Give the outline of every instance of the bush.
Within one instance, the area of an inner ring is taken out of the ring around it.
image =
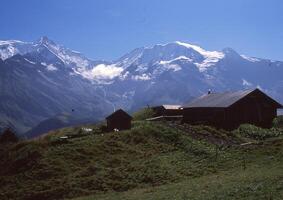
[[[239,128],[233,131],[234,133],[239,134],[242,136],[258,140],[262,140],[273,137],[276,137],[280,135],[283,135],[283,131],[278,129],[273,128],[271,129],[265,129],[249,124],[243,124],[239,126]]]
[[[278,128],[283,128],[283,115],[276,117],[273,121],[273,127]]]

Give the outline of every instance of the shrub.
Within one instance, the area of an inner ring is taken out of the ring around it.
[[[278,128],[283,128],[283,115],[276,117],[273,121],[273,127]]]
[[[234,133],[239,134],[242,136],[258,140],[263,140],[267,138],[276,137],[283,134],[282,130],[276,129],[275,128],[269,129],[265,129],[249,124],[243,124],[239,126],[239,128],[233,131]]]

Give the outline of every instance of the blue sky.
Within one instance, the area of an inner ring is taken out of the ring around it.
[[[152,0],[43,0],[2,0],[0,16],[0,40],[13,39],[32,41],[44,35],[65,46],[83,53],[93,59],[99,59],[114,60],[136,47],[147,46],[179,40],[199,45],[208,50],[220,50],[226,47],[231,47],[240,53],[248,55],[279,60],[283,60],[283,0],[277,0]]]

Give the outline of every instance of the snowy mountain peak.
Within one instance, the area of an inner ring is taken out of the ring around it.
[[[150,47],[145,48],[139,55],[135,61],[135,63],[140,65],[142,64],[156,62],[163,63],[167,63],[185,58],[187,63],[192,63],[198,68],[200,72],[206,71],[210,67],[215,65],[219,61],[225,57],[225,53],[218,51],[208,51],[198,46],[187,43],[178,41],[162,45],[161,44]],[[132,59],[127,58],[131,61]]]
[[[226,54],[226,55],[230,55],[239,56],[239,54],[233,49],[229,47],[227,47],[223,49],[222,52]]]
[[[53,66],[71,71],[70,74],[82,77],[94,83],[111,84],[117,79],[122,81],[127,80],[142,81],[153,80],[166,74],[166,76],[176,76],[180,74],[192,73],[204,75],[207,79],[215,78],[220,66],[231,61],[254,63],[259,61],[260,59],[244,56],[239,54],[231,48],[226,48],[221,51],[212,51],[206,50],[200,46],[179,41],[163,44],[159,44],[148,47],[143,47],[135,49],[114,62],[97,61],[93,61],[87,58],[80,53],[69,49],[57,44],[47,37],[43,36],[38,40],[34,42],[23,42],[16,40],[0,41],[0,59],[4,60],[18,54],[28,56],[26,57],[30,62],[42,63],[47,66],[49,71],[57,71]],[[223,59],[225,62],[220,63]]]
[[[36,44],[42,44],[45,45],[43,44],[48,45],[56,45],[56,43],[54,42],[46,36],[42,36],[41,38],[37,40]]]
[[[50,41],[48,40],[50,39],[46,36],[43,36],[38,40],[42,43]]]
[[[93,67],[93,69],[88,72],[84,72],[83,74],[88,74],[87,78],[91,79],[92,76],[95,80],[98,76],[94,76],[94,71],[98,73],[99,71],[99,78],[101,79],[105,78],[109,80],[113,78],[119,77],[123,80],[127,78],[135,80],[142,80],[142,81],[151,79],[151,77],[155,77],[160,75],[167,71],[174,73],[186,68],[186,66],[195,67],[198,71],[202,72],[215,65],[217,62],[225,57],[225,53],[218,51],[207,51],[202,48],[198,46],[178,41],[165,44],[159,44],[149,47],[144,47],[138,48],[125,55],[115,62],[110,65],[98,65]],[[108,76],[111,70],[111,74],[115,74],[115,76]],[[102,66],[104,67],[102,71]]]
[[[69,49],[57,44],[46,36],[44,36],[34,42],[24,42],[16,40],[0,41],[0,57],[3,61],[17,54],[23,55],[28,54],[38,56],[38,54],[41,54],[41,57],[47,57],[46,59],[51,62],[50,58],[55,57],[61,60],[66,66],[71,68],[79,72],[84,70],[87,68],[92,68],[93,62],[95,62],[87,58],[80,53]],[[53,56],[49,54],[55,55]],[[56,62],[58,61],[53,61]]]

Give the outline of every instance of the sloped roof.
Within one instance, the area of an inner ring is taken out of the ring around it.
[[[258,91],[262,93],[259,89],[254,89],[252,90],[244,90],[233,92],[213,93],[207,94],[199,97],[188,103],[183,106],[185,108],[204,107],[214,107],[225,108],[230,106],[254,91]],[[282,107],[282,105],[277,102],[269,97],[270,99],[274,101],[274,103],[278,104],[278,107]]]
[[[123,115],[129,118],[130,119],[132,119],[132,116],[128,114],[128,113],[121,109],[118,109],[118,110],[114,112],[110,115],[105,118],[108,119],[109,119],[117,117],[123,116]]]
[[[165,105],[161,105],[152,107],[154,109],[164,108],[166,110],[176,110],[182,108],[182,106],[180,105],[175,105],[163,104]]]
[[[181,108],[181,105],[162,105],[164,108],[169,110],[172,109],[177,109]]]

